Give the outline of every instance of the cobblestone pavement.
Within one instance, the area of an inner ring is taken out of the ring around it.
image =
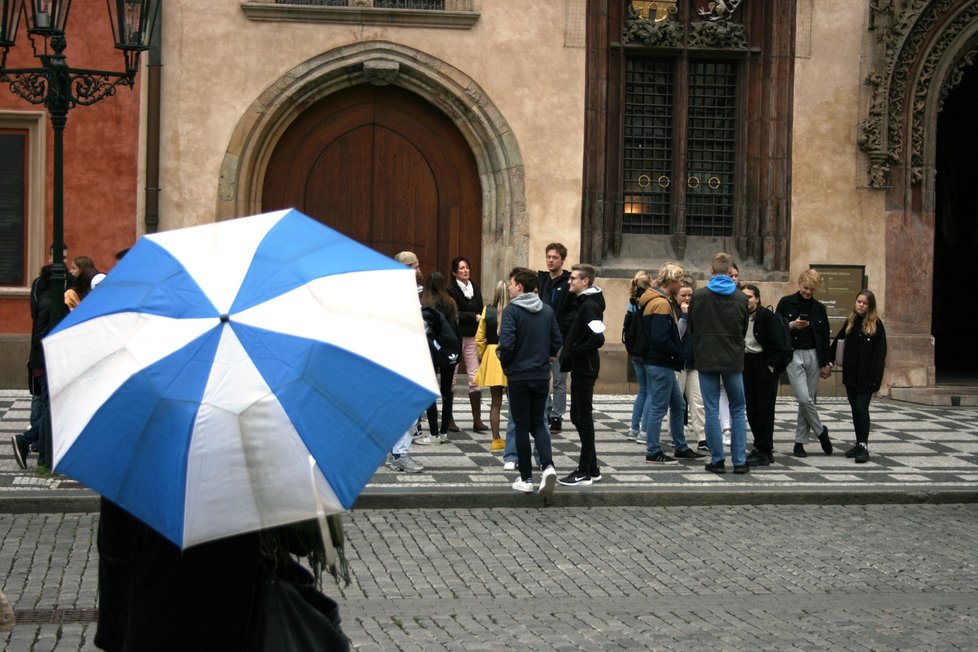
[[[633,397],[604,395],[595,397],[596,446],[604,480],[593,487],[560,488],[548,502],[553,505],[694,504],[740,500],[746,502],[824,502],[828,500],[876,502],[895,496],[895,500],[928,499],[955,493],[953,500],[978,500],[978,409],[929,407],[880,399],[871,404],[873,426],[870,438],[871,462],[857,465],[842,455],[853,439],[848,402],[837,397],[820,400],[820,411],[837,448],[831,457],[823,454],[816,439],[811,442],[806,459],[792,456],[796,402],[791,398],[778,398],[774,465],[753,469],[749,475],[716,475],[703,471],[703,459],[653,467],[645,463],[643,447],[625,439]],[[508,487],[516,472],[503,472],[501,453],[490,451],[490,435],[470,432],[471,415],[460,407],[455,418],[464,431],[452,434],[448,445],[414,446],[410,453],[426,467],[421,474],[398,473],[381,466],[363,494],[357,507],[448,507],[525,506],[537,497],[518,495]],[[43,508],[62,512],[61,498],[89,497],[80,509],[92,510],[97,506],[91,493],[70,479],[59,476],[40,477],[30,469],[21,472],[15,461],[8,436],[26,430],[30,399],[24,391],[0,390],[0,512],[17,510],[8,506],[18,499],[26,501],[27,511],[42,509],[32,500],[41,499],[49,504]],[[565,418],[565,432],[553,435],[555,463],[560,473],[575,468],[580,449],[577,433]],[[668,452],[672,440],[664,432],[661,439]]]
[[[358,510],[346,518],[353,583],[342,592],[327,579],[326,591],[339,600],[347,632],[358,650],[820,650],[957,650],[978,648],[978,564],[973,545],[978,536],[978,504],[914,505],[796,505],[660,507],[528,508]],[[0,647],[10,651],[93,651],[97,554],[93,543],[97,517],[92,514],[0,515],[0,576],[21,620],[14,632],[0,636]]]

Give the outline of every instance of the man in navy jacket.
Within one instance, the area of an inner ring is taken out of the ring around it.
[[[497,353],[507,379],[511,414],[516,424],[516,443],[520,476],[511,484],[514,490],[529,493],[533,492],[531,452],[529,438],[532,433],[543,471],[538,493],[545,495],[551,494],[556,483],[556,472],[553,465],[550,436],[545,422],[551,363],[562,343],[561,336],[553,310],[535,293],[537,286],[537,274],[530,269],[517,267],[511,271],[509,281],[510,305],[503,311]]]

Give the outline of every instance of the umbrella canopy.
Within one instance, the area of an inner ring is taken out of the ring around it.
[[[304,520],[349,509],[392,446],[438,394],[418,303],[413,271],[292,209],[143,237],[95,290],[44,340],[52,412],[54,468],[117,503],[181,547],[231,535]]]

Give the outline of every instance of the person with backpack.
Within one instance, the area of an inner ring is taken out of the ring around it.
[[[448,443],[448,428],[453,419],[453,385],[454,369],[457,364],[461,349],[461,336],[458,323],[458,311],[455,301],[448,292],[445,276],[434,270],[426,276],[421,301],[435,370],[439,374],[442,403],[441,423],[437,439],[442,443]],[[428,418],[433,432],[438,419],[437,408],[434,404],[428,410]]]
[[[648,271],[642,270],[636,273],[631,282],[630,296],[623,323],[622,340],[635,373],[638,389],[634,402],[629,429],[625,436],[628,440],[645,442],[646,431],[641,421],[648,396],[648,386],[642,359],[648,348],[648,342],[642,317],[642,310],[639,304],[639,298],[651,287],[652,281]]]
[[[752,284],[745,284],[742,290],[748,299],[749,324],[744,339],[745,349],[743,379],[746,410],[746,418],[754,437],[753,448],[747,458],[747,466],[766,466],[773,463],[773,437],[778,380],[792,358],[792,346],[786,323],[772,311],[760,304],[761,296],[759,288]]]

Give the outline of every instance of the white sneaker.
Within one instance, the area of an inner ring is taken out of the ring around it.
[[[437,443],[437,440],[432,440],[431,436],[425,435],[421,435],[413,438],[413,444],[420,445],[431,445]]]
[[[555,468],[552,466],[548,466],[543,472],[543,473],[540,485],[537,491],[539,495],[546,496],[553,493],[556,483],[557,478]]]
[[[644,432],[639,432],[636,436],[634,440],[637,444],[643,445],[647,445],[647,434]]]
[[[525,493],[533,493],[533,485],[532,480],[528,481],[525,481],[521,478],[517,478],[512,484],[513,490]]]
[[[405,453],[395,460],[392,455],[389,455],[387,465],[390,468],[397,471],[412,473],[420,473],[425,467]]]
[[[504,470],[507,471],[512,471],[516,469],[516,462],[510,461],[506,461],[503,466]]]
[[[633,441],[635,440],[639,432],[631,428],[630,427],[625,435],[624,435],[627,440]]]
[[[731,444],[731,433],[730,429],[723,430],[722,436],[723,438],[723,445],[728,446]]]

